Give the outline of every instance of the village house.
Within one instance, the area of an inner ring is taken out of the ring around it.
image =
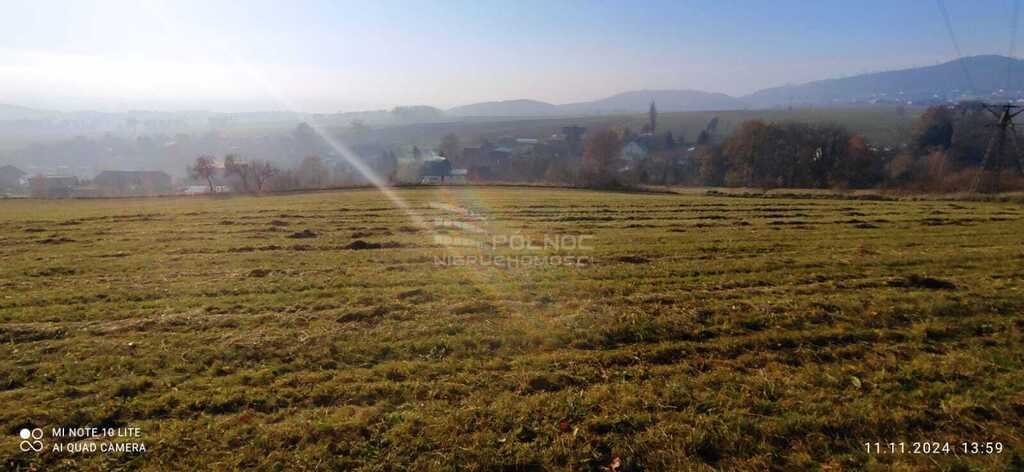
[[[31,196],[38,198],[66,198],[74,196],[75,193],[80,184],[79,179],[74,176],[35,176],[30,179]]]
[[[468,169],[452,169],[449,174],[445,182],[453,184],[464,184],[468,183]]]
[[[27,174],[16,167],[9,165],[0,167],[0,189],[15,189],[21,187],[24,178]]]
[[[420,170],[420,178],[419,183],[424,184],[462,184],[467,183],[467,179],[468,173],[467,169],[453,169],[449,160],[445,158],[440,158],[424,161]]]
[[[490,180],[499,175],[510,163],[512,156],[512,151],[508,148],[502,147],[496,148],[491,145],[487,145],[477,148],[465,148],[463,158],[460,163],[467,171],[466,178],[477,181]]]
[[[179,192],[185,195],[198,195],[211,193],[208,185],[187,185]],[[226,193],[230,192],[230,188],[223,185],[214,185],[214,193]]]
[[[442,183],[445,177],[450,174],[452,167],[450,161],[445,158],[426,160],[420,168],[420,183],[425,184],[435,184]]]
[[[622,159],[631,164],[633,164],[645,158],[648,153],[647,149],[641,144],[634,140],[626,144],[622,149]]]

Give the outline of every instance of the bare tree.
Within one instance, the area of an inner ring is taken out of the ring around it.
[[[196,159],[193,165],[189,169],[189,174],[194,178],[198,180],[206,180],[209,186],[210,194],[215,192],[213,181],[216,171],[216,165],[212,156],[200,155]]]
[[[699,181],[701,185],[710,186],[718,186],[723,185],[728,166],[726,159],[722,154],[720,146],[700,145],[697,148],[694,159],[697,166],[697,172]]]
[[[238,176],[242,183],[242,190],[246,192],[250,192],[250,183],[251,171],[249,163],[242,161],[237,154],[227,154],[224,160],[225,175],[229,176],[234,175]]]
[[[395,182],[398,169],[398,159],[393,151],[383,151],[375,166],[378,173],[383,177],[387,178],[388,182]]]
[[[623,142],[618,133],[613,130],[604,130],[589,137],[584,144],[583,168],[586,184],[595,187],[615,186],[614,167],[621,154]]]
[[[257,192],[262,192],[267,182],[273,177],[279,173],[279,169],[274,166],[269,162],[260,160],[261,161],[253,161],[251,165],[253,178]]]
[[[305,187],[322,188],[329,178],[329,172],[327,167],[319,156],[311,155],[303,159],[298,168],[297,172],[300,184]]]

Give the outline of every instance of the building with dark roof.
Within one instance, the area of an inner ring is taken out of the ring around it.
[[[0,189],[7,188],[15,188],[20,187],[22,178],[28,174],[11,165],[5,165],[0,168]]]

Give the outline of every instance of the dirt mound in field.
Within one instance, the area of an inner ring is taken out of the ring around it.
[[[44,239],[38,241],[39,244],[59,244],[73,242],[76,240],[69,238],[55,235],[51,237]]]
[[[384,242],[382,243],[368,242],[361,240],[357,240],[343,247],[345,248],[343,249],[358,250],[392,248],[402,247],[400,243],[394,242]]]
[[[318,235],[310,229],[306,229],[301,231],[293,233],[287,237],[297,239],[303,239],[316,238]]]
[[[56,266],[58,267],[51,267],[32,272],[27,272],[26,274],[33,277],[49,277],[58,276],[75,275],[79,273],[78,269]]]
[[[612,261],[634,264],[645,264],[651,261],[647,258],[640,256],[628,255],[630,256],[620,256],[611,258]]]
[[[924,276],[914,274],[909,276],[890,280],[887,284],[894,287],[915,288],[919,288],[939,290],[954,290],[958,287],[953,283],[945,280]]]
[[[432,294],[422,289],[414,289],[410,290],[404,291],[397,295],[397,298],[401,300],[405,300],[416,303],[424,303],[430,301],[434,298]]]

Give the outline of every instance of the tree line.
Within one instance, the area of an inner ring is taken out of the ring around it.
[[[325,188],[337,184],[332,177],[332,171],[319,156],[311,155],[303,159],[295,169],[283,169],[271,162],[263,159],[246,160],[236,154],[226,154],[219,165],[214,155],[199,155],[187,169],[190,177],[195,180],[207,184],[209,193],[217,193],[217,185],[229,185],[232,191],[247,193],[260,193],[268,191],[278,191]]]
[[[865,137],[836,124],[820,123],[744,121],[729,136],[716,136],[717,118],[700,132],[697,142],[690,146],[675,142],[670,131],[654,136],[656,113],[652,104],[649,123],[645,125],[650,151],[647,156],[635,163],[623,159],[623,147],[636,137],[627,129],[608,129],[589,134],[584,143],[582,181],[585,186],[606,187],[641,185],[677,185],[767,188],[900,189],[923,191],[968,191],[977,177],[991,139],[995,119],[980,103],[970,102],[951,106],[937,106],[926,109],[915,121],[904,145],[891,148],[872,145]],[[1024,189],[1024,179],[1013,165],[1004,167],[999,188],[1003,190]],[[1009,138],[1004,153],[1019,152]]]

